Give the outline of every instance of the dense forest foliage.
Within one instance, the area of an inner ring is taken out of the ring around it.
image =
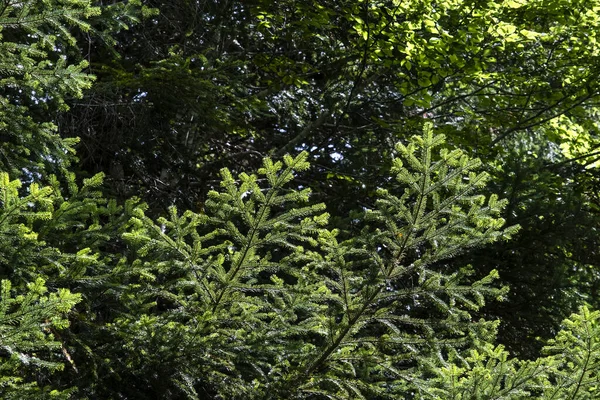
[[[600,397],[600,311],[600,144],[600,0],[170,0],[0,0],[0,399],[591,399]]]

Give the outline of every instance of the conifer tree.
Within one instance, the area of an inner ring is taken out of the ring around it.
[[[465,280],[470,268],[450,271],[444,261],[469,248],[510,236],[517,228],[501,229],[504,222],[498,215],[505,203],[493,196],[488,199],[476,192],[486,183],[487,174],[475,172],[480,162],[470,159],[460,151],[443,149],[444,138],[426,126],[423,135],[413,137],[408,145],[399,144],[389,188],[379,190],[375,209],[366,210],[362,234],[342,241],[339,232],[325,228],[327,214],[319,214],[324,205],[305,205],[311,191],[293,186],[294,172],[308,168],[305,152],[294,158],[286,156],[283,163],[266,159],[258,175],[241,174],[236,180],[227,169],[222,171],[222,192],[212,191],[202,213],[179,213],[172,207],[170,218],[153,221],[141,213],[131,220],[132,231],[124,236],[139,249],[127,304],[133,316],[119,319],[115,325],[124,347],[129,349],[130,372],[165,395],[174,396],[178,390],[192,396],[211,395],[217,398],[343,398],[362,397],[396,398],[405,394],[410,376],[416,374],[417,360],[432,352],[446,352],[487,334],[490,323],[472,321],[469,312],[483,306],[485,297],[500,297],[504,291],[490,286],[494,273],[478,282]],[[153,381],[146,370],[160,368],[160,380]],[[139,355],[139,348],[149,349]]]
[[[4,318],[0,321],[2,333],[1,378],[1,398],[41,398],[52,372],[56,373],[72,362],[73,347],[62,334],[59,341],[57,334],[69,325],[64,316],[77,302],[89,310],[94,308],[89,300],[94,299],[92,287],[101,293],[107,288],[98,289],[98,282],[106,282],[110,255],[99,256],[96,251],[104,247],[117,231],[111,223],[121,209],[101,197],[96,189],[102,182],[102,175],[93,176],[81,188],[76,184],[74,175],[67,169],[73,158],[75,139],[60,139],[51,118],[58,111],[65,110],[67,98],[81,96],[84,89],[89,88],[93,79],[83,71],[87,64],[77,53],[76,32],[90,30],[89,18],[99,14],[101,10],[85,0],[3,2],[0,8],[0,277],[3,282],[2,301]],[[58,396],[58,388],[71,388],[74,382],[59,383],[53,373],[48,392]],[[88,288],[86,296],[71,294],[65,287],[80,292],[83,286]],[[9,179],[9,174],[31,184],[23,187],[21,181]],[[49,176],[50,172],[57,172],[59,177]],[[49,183],[45,187],[33,181]]]
[[[418,399],[521,399],[525,398],[546,399],[597,399],[600,386],[598,377],[600,354],[600,313],[591,311],[583,305],[579,311],[563,321],[562,329],[557,335],[543,350],[548,356],[524,361],[511,357],[502,345],[497,346],[485,340],[477,340],[472,347],[463,352],[455,352],[446,357],[435,357],[422,364],[422,377],[414,380],[410,383]]]
[[[39,179],[42,175],[52,173],[65,173],[69,165],[74,159],[74,145],[78,142],[78,138],[62,138],[57,132],[56,115],[67,110],[69,99],[82,97],[85,90],[90,88],[94,78],[87,69],[89,64],[80,50],[82,34],[93,35],[110,44],[115,44],[112,34],[125,28],[143,14],[152,13],[137,1],[133,1],[104,6],[93,6],[90,0],[26,0],[17,2],[5,1],[0,6],[0,170],[9,172],[16,177],[25,172],[33,179]]]
[[[97,189],[102,183],[102,174],[86,180],[82,186],[77,185],[73,174],[66,177],[67,194],[63,193],[60,182],[52,176],[47,187],[33,183],[24,188],[20,180],[10,180],[7,173],[0,171],[0,275],[3,290],[0,294],[0,347],[4,350],[0,354],[0,397],[20,399],[30,398],[37,399],[47,393],[67,396],[80,388],[85,389],[93,383],[89,377],[95,372],[91,347],[102,324],[97,324],[98,316],[112,311],[110,307],[118,293],[119,270],[114,268],[121,256],[112,254],[110,250],[119,226],[123,224],[133,203],[128,203],[125,209],[103,198]],[[73,329],[80,333],[74,336]]]
[[[66,110],[66,97],[82,95],[83,90],[90,87],[93,78],[84,73],[85,61],[73,63],[71,52],[76,43],[72,30],[77,29],[89,30],[89,25],[85,20],[99,13],[99,8],[91,6],[91,2],[86,0],[63,0],[41,1],[28,0],[16,2],[4,2],[0,7],[0,135],[2,142],[0,149],[0,169],[16,176],[22,173],[24,168],[36,177],[49,167],[55,170],[66,167],[75,141],[71,139],[61,139],[56,132],[56,128],[49,117],[58,110]]]
[[[42,278],[38,278],[35,282],[28,284],[25,294],[13,296],[10,281],[2,279],[0,291],[0,333],[2,354],[0,358],[0,396],[4,399],[14,399],[67,398],[77,389],[59,390],[52,387],[48,374],[65,368],[64,363],[39,356],[43,354],[62,353],[70,359],[68,351],[55,335],[56,330],[68,327],[69,323],[65,316],[80,299],[81,295],[70,293],[66,288],[49,294]],[[31,379],[31,372],[37,375],[41,385]]]
[[[40,240],[33,226],[40,221],[46,221],[52,218],[53,204],[53,195],[51,187],[40,188],[37,184],[30,184],[27,196],[20,197],[18,191],[21,184],[18,180],[10,181],[7,173],[0,173],[0,268],[2,280],[0,296],[0,344],[2,351],[0,358],[0,393],[2,398],[40,398],[44,390],[39,388],[32,376],[42,371],[52,372],[64,368],[64,363],[55,359],[55,354],[69,353],[55,337],[56,329],[65,329],[69,324],[65,316],[82,297],[77,294],[72,294],[66,289],[60,289],[49,294],[45,282],[48,264],[57,264],[53,267],[61,267],[60,252],[48,247]],[[61,394],[55,389],[49,391],[57,395]],[[17,283],[14,287],[6,277]]]
[[[541,397],[545,399],[590,399],[597,398],[600,390],[600,311],[590,311],[586,306],[582,306],[579,313],[574,314],[563,322],[563,329],[557,334],[556,338],[550,341],[544,350],[549,355],[541,360],[542,365],[548,370],[546,382]]]
[[[475,320],[474,315],[488,300],[502,298],[507,290],[495,285],[496,271],[480,272],[478,264],[462,266],[456,257],[467,250],[511,237],[517,227],[505,227],[501,214],[506,201],[481,195],[489,177],[479,172],[480,162],[444,146],[444,138],[426,124],[423,133],[396,145],[393,160],[387,148],[376,158],[393,167],[376,178],[374,196],[348,219],[353,230],[336,229],[325,210],[337,205],[314,204],[311,190],[295,178],[309,169],[308,153],[275,161],[267,158],[255,175],[221,170],[221,183],[195,211],[171,209],[166,217],[154,219],[133,199],[121,206],[101,195],[102,175],[96,175],[80,183],[68,169],[75,140],[56,136],[55,113],[65,109],[69,97],[78,97],[92,83],[77,42],[82,33],[92,32],[110,45],[120,45],[109,36],[137,16],[153,12],[134,1],[95,8],[89,0],[27,0],[0,4],[0,397],[5,399],[76,398],[354,399],[450,399],[495,398],[588,399],[597,398],[600,361],[600,314],[585,307],[564,321],[561,332],[544,348],[545,356],[529,361],[518,360],[493,342],[499,321]],[[151,80],[166,70],[193,74],[198,87],[214,90],[205,99],[229,99],[208,119],[207,128],[227,127],[234,133],[262,108],[261,95],[228,104],[243,89],[224,86],[203,70],[211,63],[200,54],[174,53],[141,76]],[[291,70],[305,63],[289,59],[271,72],[300,94],[309,82]],[[509,1],[492,9],[506,9],[510,22],[524,9],[537,21],[537,7]],[[342,121],[350,121],[350,103],[370,96],[358,95],[360,78],[347,101],[334,102]],[[373,21],[353,19],[353,28],[368,44]],[[418,43],[426,63],[437,58],[436,40]],[[344,154],[374,150],[364,142],[349,141]],[[299,121],[310,127],[311,114],[326,102],[312,102]],[[535,31],[519,30],[533,50],[539,48]],[[312,134],[307,129],[274,154],[282,153]],[[431,86],[429,76],[411,77],[420,92]],[[585,86],[585,93],[574,92],[565,109],[571,110],[591,89]],[[257,38],[276,20],[263,12]],[[339,129],[339,123],[326,125],[327,113],[322,114],[313,128]],[[386,23],[378,28],[382,32],[415,28]],[[428,105],[411,98],[403,106],[414,110]],[[508,55],[520,44],[507,33]],[[567,41],[551,51],[570,52],[575,48]],[[473,76],[486,79],[483,66],[474,65]],[[372,17],[387,12],[385,8],[364,9]],[[547,15],[564,15],[562,2]],[[378,111],[375,123],[391,130]],[[240,67],[244,79],[254,80],[253,73]],[[312,30],[316,25],[303,15],[301,22]],[[343,11],[349,16],[358,15],[356,5]],[[575,37],[589,37],[587,29],[577,29]],[[540,114],[534,113],[533,120],[556,108],[562,100]],[[426,12],[413,13],[419,27]],[[423,29],[439,29],[428,18]],[[583,69],[575,69],[566,78],[577,78]],[[590,23],[597,21],[595,13],[584,13]],[[185,37],[202,37],[186,27]],[[247,5],[235,8],[233,21]],[[243,49],[233,35],[226,40]],[[132,93],[140,87],[130,78]],[[402,138],[401,131],[385,137]]]
[[[0,3],[0,277],[2,281],[0,331],[0,398],[19,398],[67,397],[80,386],[85,389],[96,370],[86,364],[92,357],[93,339],[101,325],[97,323],[98,315],[110,313],[116,291],[115,265],[121,257],[115,250],[119,245],[117,236],[131,202],[124,208],[103,198],[97,188],[102,184],[103,174],[94,175],[79,186],[69,167],[74,158],[75,139],[63,139],[56,132],[56,114],[67,109],[67,101],[82,96],[83,90],[90,87],[93,77],[87,74],[87,63],[80,51],[82,33],[93,33],[109,43],[112,34],[135,18],[141,8],[138,1],[95,8],[89,0],[27,0]]]

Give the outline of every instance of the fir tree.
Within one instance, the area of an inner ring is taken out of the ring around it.
[[[51,360],[41,355],[62,352],[68,360],[72,361],[67,349],[56,335],[56,330],[68,328],[69,322],[65,316],[82,297],[77,294],[73,294],[64,288],[54,293],[46,294],[47,289],[42,278],[38,278],[35,282],[28,284],[26,293],[14,297],[11,293],[10,281],[2,280],[0,292],[0,336],[1,340],[0,373],[0,396],[4,399],[15,399],[68,398],[77,389],[58,390],[51,385],[50,374],[65,367],[64,362]],[[38,377],[37,382],[31,379],[32,372]]]
[[[85,90],[90,88],[94,78],[87,70],[88,64],[80,50],[82,33],[99,37],[107,43],[116,44],[111,34],[125,28],[143,14],[152,14],[151,10],[142,7],[138,0],[100,7],[92,6],[91,0],[25,0],[16,2],[4,1],[0,7],[0,170],[19,176],[25,172],[30,179],[39,179],[42,175],[52,173],[65,173],[74,158],[74,145],[78,142],[78,138],[62,138],[57,132],[56,119],[57,113],[67,111],[69,99],[82,97]]]
[[[517,227],[503,228],[503,199],[482,196],[489,175],[479,172],[480,162],[444,146],[444,138],[426,124],[423,134],[396,145],[393,160],[386,147],[375,159],[393,167],[377,176],[352,165],[347,171],[375,178],[371,185],[345,193],[368,193],[372,184],[380,186],[363,208],[350,216],[352,230],[334,229],[323,204],[314,204],[310,189],[293,178],[309,170],[308,153],[284,157],[282,162],[266,159],[255,175],[222,169],[220,189],[210,191],[195,211],[171,209],[166,217],[154,219],[133,199],[121,206],[101,195],[102,174],[79,183],[68,169],[76,140],[56,136],[55,113],[66,109],[69,97],[80,97],[92,81],[78,45],[83,34],[91,33],[118,47],[111,34],[127,27],[128,21],[153,12],[135,1],[94,8],[89,0],[25,0],[0,4],[0,398],[121,398],[312,399],[387,398],[450,399],[497,398],[588,399],[597,398],[600,349],[599,313],[585,307],[564,321],[561,332],[544,348],[545,356],[529,361],[518,360],[493,342],[499,321],[475,320],[474,315],[490,299],[502,298],[507,291],[494,283],[497,271],[481,272],[480,265],[461,265],[457,255],[511,236]],[[173,108],[171,91],[156,110],[174,117],[165,126],[181,125],[185,147],[199,144],[198,126],[217,132],[219,126],[252,139],[250,148],[269,137],[267,130],[294,120],[303,130],[273,154],[280,154],[314,135],[328,142],[343,121],[353,124],[355,106],[381,89],[380,82],[402,96],[407,130],[420,121],[421,108],[440,102],[425,114],[444,120],[437,112],[453,105],[440,90],[433,98],[428,90],[446,86],[469,106],[460,105],[466,124],[446,119],[456,142],[462,134],[454,130],[495,117],[475,118],[469,108],[489,108],[489,89],[504,104],[490,115],[503,113],[517,97],[525,100],[507,120],[514,124],[492,141],[496,143],[525,123],[529,129],[564,111],[583,118],[577,107],[595,94],[586,68],[572,68],[558,86],[536,73],[557,97],[540,113],[537,106],[548,100],[545,91],[525,96],[504,95],[486,84],[470,95],[471,79],[498,81],[484,73],[496,50],[510,58],[502,64],[509,69],[521,65],[519,47],[526,44],[543,65],[560,73],[569,53],[584,56],[592,66],[596,56],[563,40],[561,35],[589,38],[589,29],[565,21],[535,30],[510,31],[521,16],[539,23],[538,6],[550,9],[549,16],[563,16],[570,6],[506,2],[471,20],[483,27],[493,18],[501,18],[508,37],[494,36],[505,50],[494,44],[479,66],[476,55],[488,44],[474,39],[472,56],[475,65],[466,68],[461,58],[450,55],[451,70],[468,71],[467,78],[425,75],[422,67],[436,61],[440,44],[462,44],[451,35],[424,42],[416,25],[430,33],[462,21],[452,16],[446,21],[415,11],[408,24],[388,24],[388,7],[365,9],[368,19],[357,19],[357,5],[340,8],[368,47],[350,40],[342,53],[337,45],[333,55],[359,54],[365,61],[346,101],[337,88],[355,64],[344,65],[301,109],[290,106],[309,92],[305,61],[277,57],[259,62],[258,71],[232,59],[214,63],[201,53],[173,50],[170,57],[141,72],[141,81],[127,76],[126,96],[140,89],[138,85],[174,71],[173,80],[199,104],[211,104],[213,115],[200,106]],[[251,38],[292,30],[313,29],[332,15],[324,8],[297,24],[259,7],[235,4],[232,21],[247,19]],[[375,51],[375,65],[369,61],[371,42],[377,36],[399,39],[404,33],[411,46],[423,65],[404,63],[406,71],[398,76],[395,52]],[[195,22],[176,34],[222,47],[221,55],[228,55],[222,39],[249,54],[262,49],[234,39],[238,28],[219,30],[206,41]],[[356,154],[376,150],[370,129],[367,136],[352,134],[348,143],[333,140],[332,147],[357,160]],[[389,132],[398,99],[372,109],[361,117],[384,127],[387,139],[403,135]],[[210,140],[189,152],[169,151],[165,172],[182,156],[196,171],[199,161],[221,159],[213,154],[185,159],[215,149]],[[239,86],[248,79],[272,87],[270,75],[293,87],[289,99]],[[266,103],[284,117],[275,124],[261,118],[256,132],[246,131],[249,116],[257,116]],[[362,80],[368,69],[379,68],[381,57],[388,57],[390,73]],[[232,87],[210,77],[228,77],[230,67],[242,74]],[[526,71],[519,67],[499,86],[508,89]],[[574,14],[596,25],[596,14],[584,7]],[[332,177],[359,185],[360,179],[335,172]],[[209,116],[205,126],[187,117],[198,112]],[[307,44],[330,35],[297,37]],[[207,97],[198,97],[193,88],[210,88]],[[587,83],[567,90],[567,80]],[[152,141],[163,141],[160,130],[153,130]],[[202,17],[218,26],[209,10]],[[114,71],[117,81],[130,72]],[[341,119],[333,125],[326,122],[337,114]],[[329,62],[320,49],[313,54]],[[462,15],[452,2],[447,9]],[[356,199],[347,197],[341,210]],[[183,85],[192,75],[195,85]],[[156,35],[165,36],[160,23]]]
[[[476,192],[486,183],[487,174],[474,172],[480,165],[459,151],[443,149],[444,139],[426,126],[423,135],[413,137],[408,145],[398,145],[390,189],[380,189],[375,209],[366,211],[362,235],[339,241],[339,232],[326,229],[327,215],[318,213],[324,205],[306,206],[310,191],[292,186],[294,171],[308,168],[305,154],[276,163],[266,159],[258,175],[241,174],[236,181],[227,169],[222,171],[222,192],[212,191],[202,213],[187,211],[180,217],[174,207],[169,218],[154,222],[141,213],[132,220],[132,230],[125,238],[138,247],[139,258],[132,265],[137,276],[128,299],[133,316],[118,320],[115,327],[129,351],[131,373],[149,379],[146,369],[161,369],[161,381],[145,381],[165,395],[173,396],[179,389],[194,397],[209,394],[218,398],[349,398],[355,396],[394,398],[404,395],[418,359],[434,349],[448,351],[486,333],[490,324],[472,322],[469,312],[482,306],[486,297],[500,297],[504,291],[489,286],[495,274],[473,283],[463,280],[470,270],[450,271],[443,262],[464,250],[510,236],[517,228],[501,229],[504,222],[498,215],[505,203],[492,196],[488,200]],[[134,353],[141,347],[150,351],[141,357]],[[171,385],[164,378],[165,374],[171,375]]]
[[[49,383],[48,374],[64,368],[64,361],[71,360],[65,345],[56,337],[57,331],[68,327],[69,323],[65,316],[81,299],[81,295],[71,293],[66,289],[53,290],[50,294],[44,282],[50,273],[48,266],[67,268],[69,264],[84,264],[85,253],[73,258],[45,245],[33,227],[38,222],[51,220],[53,215],[53,192],[51,187],[40,188],[37,184],[30,184],[27,196],[19,196],[20,180],[11,181],[6,173],[0,173],[0,267],[2,282],[0,297],[0,344],[2,351],[0,358],[0,393],[3,398],[40,398],[47,392],[58,397],[61,393],[50,385],[47,391],[44,386]],[[63,257],[70,261],[61,263]],[[36,379],[43,387],[38,386]],[[13,286],[10,280],[17,284]]]
[[[33,183],[24,188],[20,180],[10,180],[8,174],[0,171],[0,274],[4,287],[0,300],[3,306],[0,322],[0,344],[4,350],[0,357],[3,368],[0,372],[5,388],[1,398],[9,398],[14,391],[16,398],[27,398],[25,389],[31,390],[31,398],[40,398],[41,394],[36,388],[47,386],[49,391],[59,393],[63,389],[93,386],[93,379],[87,379],[97,371],[95,352],[91,350],[103,325],[97,323],[100,315],[109,315],[116,303],[121,272],[116,268],[121,256],[110,251],[116,243],[115,236],[128,217],[135,203],[130,202],[123,208],[103,198],[97,189],[103,183],[101,174],[86,180],[82,186],[76,185],[73,175],[68,175],[65,184],[68,188],[65,195],[57,178],[51,177],[46,187]]]
[[[70,51],[76,44],[72,28],[88,30],[89,26],[86,19],[99,13],[99,8],[92,7],[90,2],[85,0],[37,1],[29,0],[17,2],[4,2],[0,8],[0,130],[2,141],[0,148],[0,169],[16,176],[25,171],[37,177],[46,169],[59,170],[66,167],[70,158],[66,155],[73,153],[74,139],[61,139],[56,133],[56,128],[48,116],[58,111],[66,109],[65,99],[70,96],[81,96],[83,90],[90,87],[93,78],[84,73],[87,62],[70,63]]]
[[[599,333],[600,313],[591,311],[584,305],[579,311],[563,321],[563,327],[555,339],[551,340],[544,350],[548,355],[535,360],[522,361],[511,357],[502,345],[497,346],[486,340],[476,340],[473,346],[464,352],[456,351],[446,357],[432,357],[426,362],[421,364],[422,376],[410,383],[418,399],[521,399],[525,398],[548,399],[596,399],[600,384],[598,378],[598,365],[600,358]],[[495,326],[490,333],[494,334]]]
[[[548,369],[544,390],[541,397],[545,399],[590,399],[597,398],[600,390],[600,312],[596,311],[592,312],[586,306],[582,306],[579,313],[574,314],[563,322],[563,328],[554,339],[550,341],[544,350],[549,355],[540,361]]]

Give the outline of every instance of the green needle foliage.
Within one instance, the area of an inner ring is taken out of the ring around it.
[[[600,314],[583,307],[557,327],[584,300],[595,301],[597,288],[598,136],[598,0],[410,1],[254,1],[250,2],[170,1],[17,0],[0,2],[0,399],[78,398],[106,399],[598,399]],[[132,194],[147,196],[151,206],[138,206],[135,198],[119,206],[100,192],[104,176],[94,170],[110,173],[109,190],[123,200]],[[491,180],[479,161],[458,150],[448,150],[435,124],[450,142],[484,158]],[[75,136],[83,137],[78,180],[73,172]],[[497,331],[506,346],[532,358],[524,362],[494,343]],[[262,158],[293,150],[309,151],[277,161]],[[173,206],[163,218],[156,218],[165,203],[190,208],[182,212]],[[482,308],[488,300],[506,299],[507,307]],[[426,121],[422,135],[407,138]],[[509,246],[499,241],[518,236]],[[70,104],[75,112],[61,117]],[[220,170],[220,186],[212,177]]]
[[[495,272],[480,281],[468,284],[463,279],[469,270],[447,271],[442,261],[470,247],[483,245],[515,232],[517,227],[501,230],[504,221],[498,217],[504,203],[492,197],[487,201],[475,192],[485,184],[488,175],[472,171],[479,166],[478,160],[471,160],[459,151],[450,152],[440,147],[444,142],[443,136],[435,135],[427,124],[423,136],[412,137],[408,146],[397,144],[399,157],[394,160],[395,183],[390,184],[391,190],[379,189],[375,210],[367,210],[365,217],[368,224],[360,236],[339,244],[333,240],[324,248],[327,255],[319,267],[330,295],[323,345],[311,357],[303,372],[307,375],[318,374],[301,387],[305,391],[319,393],[333,391],[343,398],[364,392],[370,396],[403,396],[407,368],[412,367],[414,360],[433,347],[440,349],[460,345],[471,334],[480,334],[483,328],[472,322],[468,310],[476,310],[483,305],[485,297],[500,297],[504,291],[488,286],[495,276]]]
[[[295,190],[291,184],[295,171],[308,169],[307,154],[303,153],[296,158],[286,157],[283,163],[266,160],[258,176],[241,174],[237,182],[226,168],[222,172],[222,192],[212,191],[202,213],[185,212],[181,217],[173,207],[169,219],[161,218],[155,223],[140,212],[132,220],[132,231],[124,236],[128,241],[139,246],[138,255],[142,258],[132,264],[136,281],[131,286],[127,299],[142,308],[134,313],[144,312],[143,320],[123,319],[116,322],[117,334],[124,337],[136,375],[145,375],[145,368],[158,368],[166,374],[175,374],[187,391],[196,391],[186,383],[202,378],[207,386],[219,383],[218,390],[231,396],[249,395],[253,378],[264,377],[286,345],[285,336],[293,334],[284,330],[290,326],[290,319],[295,319],[294,308],[306,306],[301,303],[284,311],[293,299],[288,292],[291,283],[304,279],[294,260],[304,251],[304,245],[316,246],[318,236],[327,222],[327,214],[319,214],[324,205],[306,205],[310,195],[310,189]],[[149,365],[147,358],[137,358],[140,344],[145,348],[149,346],[156,357],[150,357],[156,364]],[[170,369],[171,362],[181,366],[180,357],[188,358],[190,370]],[[169,387],[155,387],[159,393],[169,394]],[[162,379],[150,385],[169,385],[168,381]],[[157,335],[168,343],[157,343]]]
[[[69,325],[69,321],[64,317],[81,299],[81,295],[70,293],[67,289],[62,289],[55,293],[46,294],[47,290],[43,279],[39,278],[34,282],[28,284],[26,293],[15,297],[11,293],[11,283],[7,280],[2,280],[0,292],[0,352],[0,396],[4,399],[14,399],[69,398],[74,389],[62,391],[45,387],[39,387],[36,382],[28,379],[26,371],[46,372],[50,373],[64,369],[64,363],[45,359],[43,355],[59,352],[69,353],[55,335],[56,329],[66,329]]]
[[[48,385],[51,374],[64,369],[66,360],[73,362],[58,332],[69,328],[69,321],[66,316],[82,298],[81,294],[73,294],[67,289],[47,289],[46,282],[49,278],[55,281],[70,271],[83,269],[94,261],[87,248],[76,254],[63,253],[58,249],[50,246],[42,240],[39,227],[59,223],[61,219],[53,206],[60,200],[66,202],[52,186],[41,187],[36,184],[29,185],[25,195],[20,195],[21,184],[19,180],[10,180],[8,174],[0,172],[0,276],[2,280],[0,298],[0,397],[8,399],[38,399],[47,396],[54,398],[67,398],[73,390],[59,390]],[[97,185],[101,176],[91,180],[91,186]],[[73,198],[72,206],[78,202]]]
[[[93,78],[84,72],[88,62],[70,62],[76,42],[73,32],[77,30],[87,31],[90,27],[86,20],[100,12],[99,8],[91,6],[91,2],[86,0],[62,0],[40,1],[27,0],[18,2],[4,1],[0,6],[0,139],[0,169],[16,176],[25,171],[33,175],[66,167],[70,159],[67,155],[73,152],[72,146],[76,143],[76,139],[61,139],[56,133],[56,127],[49,118],[49,114],[68,109],[65,100],[70,97],[82,97],[84,89],[90,88]]]
[[[82,366],[81,375],[86,377],[95,370],[85,362],[92,357],[80,351],[90,350],[89,343],[96,333],[98,315],[108,313],[118,282],[114,265],[120,257],[108,251],[118,229],[126,220],[128,212],[103,198],[96,188],[103,183],[101,174],[84,181],[83,186],[76,185],[73,175],[67,176],[67,190],[62,191],[60,182],[54,177],[50,177],[50,185],[42,186],[35,183],[25,186],[18,180],[10,180],[8,173],[0,172],[0,277],[2,281],[0,304],[0,397],[20,399],[29,398],[40,399],[48,392],[48,396],[69,395],[76,381],[73,377],[62,382],[60,375],[79,374],[78,365]],[[72,329],[80,334],[75,338]]]
[[[578,314],[574,314],[563,322],[564,328],[558,334],[543,350],[551,355],[544,359],[545,364],[552,368],[549,373],[547,384],[542,397],[546,399],[595,399],[600,395],[600,311],[591,312],[587,307],[582,307]]]
[[[99,264],[96,250],[111,237],[113,217],[123,209],[104,199],[96,189],[102,182],[102,175],[98,175],[86,180],[80,188],[76,183],[73,176],[67,176],[68,196],[62,193],[60,182],[53,176],[50,180],[50,185],[42,187],[34,182],[24,189],[20,180],[10,180],[8,174],[0,172],[0,273],[2,277],[9,277],[13,284],[20,285],[33,281],[38,277],[51,278],[53,285],[59,282],[66,285],[73,284],[84,275],[87,268],[94,268]]]
[[[128,26],[139,15],[152,13],[137,1],[121,2],[111,5],[93,6],[90,0],[25,0],[21,1],[4,1],[0,3],[0,169],[16,177],[24,172],[30,175],[30,179],[38,179],[45,173],[65,173],[68,166],[74,159],[74,145],[78,142],[78,138],[61,138],[57,132],[56,115],[69,109],[67,102],[74,98],[81,98],[85,90],[90,88],[95,77],[88,73],[89,62],[81,52],[80,48],[87,45],[80,38],[86,35],[88,43],[92,36],[114,45],[115,41],[111,35]]]
[[[0,173],[0,267],[3,275],[0,296],[0,392],[3,398],[143,398],[149,393],[160,398],[294,399],[523,399],[592,399],[597,397],[600,353],[599,313],[584,308],[563,322],[563,329],[544,350],[548,355],[529,362],[510,357],[504,347],[493,344],[499,321],[475,321],[473,315],[490,299],[503,298],[507,290],[494,286],[495,271],[478,280],[472,277],[477,266],[454,267],[457,255],[466,250],[510,237],[518,227],[503,228],[501,214],[505,201],[480,195],[489,176],[478,171],[480,164],[460,151],[445,149],[443,137],[426,124],[423,134],[396,146],[397,156],[372,208],[354,216],[358,234],[329,229],[325,204],[311,204],[311,190],[298,185],[294,178],[309,167],[306,153],[274,162],[267,158],[256,174],[234,174],[223,168],[220,189],[211,191],[199,212],[170,210],[168,217],[152,220],[132,200],[123,209],[99,194],[102,176],[92,177],[79,186],[69,174],[64,186],[52,176],[49,186],[25,185]],[[125,243],[118,242],[114,232],[121,232]]]
[[[129,352],[127,356],[131,374],[144,379],[163,396],[172,396],[180,390],[197,397],[208,394],[220,398],[341,398],[364,397],[397,398],[404,395],[419,358],[433,352],[446,352],[481,336],[489,336],[489,323],[472,323],[469,312],[483,306],[485,297],[500,298],[505,291],[489,286],[496,273],[476,282],[465,280],[470,268],[452,271],[443,262],[461,251],[510,236],[517,228],[502,229],[504,221],[498,216],[505,203],[492,196],[488,200],[476,192],[485,185],[487,174],[474,172],[480,165],[460,152],[443,149],[444,139],[426,125],[423,136],[414,136],[406,147],[400,143],[388,189],[379,190],[375,209],[365,211],[361,235],[344,240],[338,239],[339,232],[326,229],[327,214],[320,214],[324,205],[307,205],[311,191],[291,184],[296,171],[308,169],[305,152],[294,158],[286,156],[283,163],[266,159],[257,176],[242,173],[236,180],[226,168],[222,172],[221,191],[211,191],[201,213],[186,211],[181,217],[173,207],[170,216],[153,221],[140,211],[131,221],[131,232],[124,237],[137,248],[138,259],[132,263],[130,291],[125,298],[132,315],[116,320],[115,328]],[[148,372],[159,368],[161,380],[152,380]]]
[[[439,357],[421,365],[423,374],[428,379],[416,379],[412,383],[419,399],[455,400],[464,399],[520,399],[527,398],[564,400],[569,399],[596,399],[600,388],[599,372],[600,348],[599,344],[600,332],[599,328],[600,312],[591,312],[585,305],[578,313],[572,315],[563,322],[563,328],[544,350],[549,355],[533,361],[522,361],[510,357],[505,348],[483,341],[476,341],[475,346],[466,352],[456,352],[445,358]]]

